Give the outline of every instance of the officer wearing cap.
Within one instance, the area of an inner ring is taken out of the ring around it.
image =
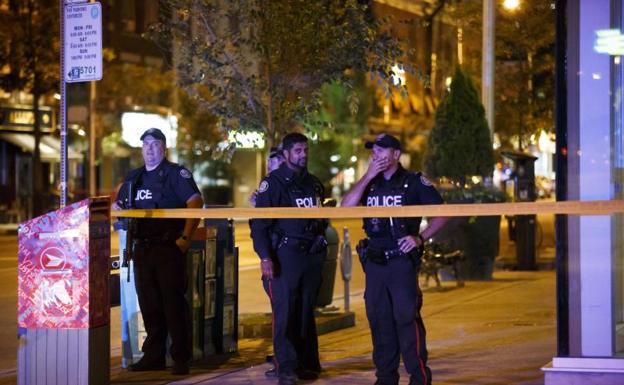
[[[135,283],[140,307],[147,335],[142,347],[144,355],[139,361],[129,366],[130,371],[161,370],[165,368],[165,360],[167,336],[171,337],[170,353],[174,363],[172,374],[187,374],[189,370],[188,363],[191,357],[190,335],[189,330],[190,317],[189,308],[185,298],[187,283],[185,260],[185,254],[189,247],[191,237],[200,221],[192,219],[139,219],[133,237],[132,258],[134,262]],[[141,209],[170,208],[202,208],[203,202],[199,190],[189,170],[166,159],[166,138],[160,129],[150,128],[141,135],[144,166],[131,171],[127,176],[118,193],[118,201],[111,206],[113,210],[120,210],[124,202],[132,201],[132,206]]]
[[[277,169],[285,160],[283,154],[282,150],[281,145],[271,147],[267,161],[267,174]],[[274,356],[267,356],[267,360],[273,364],[273,367],[267,370],[264,374],[268,377],[277,377],[277,368],[275,364]],[[257,189],[252,192],[249,198],[249,202],[252,207],[256,207],[256,201],[258,190]],[[251,220],[249,221],[250,225],[251,225]]]
[[[279,385],[295,385],[297,377],[301,379],[314,379],[318,377],[321,370],[314,313],[316,298],[321,281],[321,272],[327,244],[324,237],[327,220],[295,218],[291,219],[254,219],[251,223],[251,234],[255,251],[259,255],[264,287],[271,300],[273,315],[273,328],[274,360],[277,368]],[[307,137],[298,133],[290,133],[283,138],[282,147],[285,160],[278,168],[267,175],[259,185],[256,207],[295,207],[304,208],[319,207],[324,196],[324,189],[320,181],[307,171],[308,150]]]
[[[284,157],[282,151],[281,145],[277,146],[271,147],[267,161],[267,174],[278,168],[284,161]],[[258,192],[256,188],[251,194],[249,198],[249,202],[252,207],[256,207],[256,200]]]
[[[419,233],[421,217],[413,218],[364,218],[364,227],[368,239],[360,243],[361,258],[366,275],[365,304],[373,341],[373,360],[376,367],[377,385],[397,385],[399,381],[399,357],[402,356],[407,371],[410,375],[410,385],[431,385],[431,372],[427,364],[427,354],[424,325],[420,313],[422,294],[418,285],[418,273],[423,242],[432,236],[446,223],[446,218],[430,218],[428,227]],[[406,171],[400,164],[401,146],[399,140],[390,135],[381,134],[372,142],[367,142],[365,146],[373,151],[367,172],[344,197],[341,206],[397,206],[444,203],[441,196],[423,174]]]

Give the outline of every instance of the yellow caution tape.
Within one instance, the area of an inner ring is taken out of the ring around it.
[[[565,201],[555,202],[551,201],[537,202],[469,204],[418,205],[414,206],[376,207],[362,207],[292,208],[225,208],[221,207],[190,209],[141,209],[112,211],[111,215],[119,217],[152,218],[203,218],[226,219],[265,218],[353,218],[376,217],[439,217],[510,215],[541,214],[596,215],[607,215],[624,212],[624,200],[601,200],[599,201]]]

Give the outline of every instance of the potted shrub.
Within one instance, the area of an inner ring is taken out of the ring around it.
[[[471,80],[461,69],[457,68],[448,91],[436,111],[435,124],[430,134],[425,162],[425,169],[430,176],[446,180],[449,187],[442,188],[442,193],[447,203],[487,203],[504,201],[504,194],[480,182],[488,179],[494,167],[494,153],[484,109],[480,102],[477,92]],[[449,247],[464,250],[465,257],[460,266],[459,272],[465,280],[487,280],[492,278],[493,262],[498,252],[500,216],[489,217],[455,217],[438,236],[435,240],[447,243]]]

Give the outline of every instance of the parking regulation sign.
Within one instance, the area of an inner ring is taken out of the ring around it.
[[[65,62],[65,82],[82,82],[102,79],[102,19],[101,4],[97,2],[93,3],[71,4],[65,6],[64,18],[65,28],[64,44]]]

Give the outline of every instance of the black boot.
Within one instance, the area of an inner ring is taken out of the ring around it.
[[[146,358],[145,356],[138,361],[137,363],[131,364],[128,368],[129,371],[137,372],[148,371],[156,371],[165,369],[165,358],[152,359],[154,358]]]
[[[188,363],[186,362],[175,361],[172,368],[171,373],[171,374],[176,375],[186,375],[190,372]]]
[[[292,373],[284,374],[286,373],[280,373],[279,376],[278,381],[278,385],[296,385],[297,383],[297,376]]]

